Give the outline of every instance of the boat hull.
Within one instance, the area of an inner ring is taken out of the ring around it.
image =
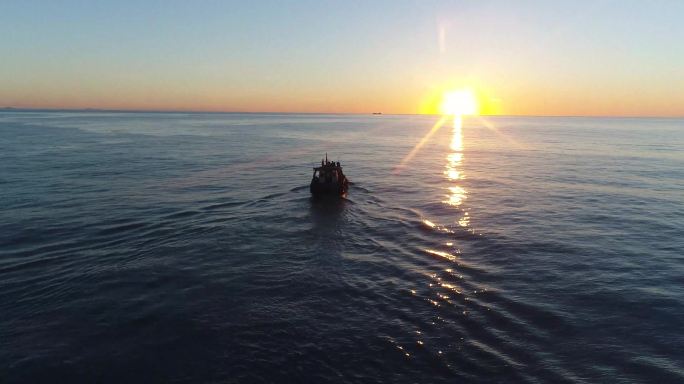
[[[348,184],[345,179],[345,182],[340,184],[338,183],[323,183],[312,181],[310,185],[310,191],[312,195],[337,195],[341,196],[346,194],[348,189]]]

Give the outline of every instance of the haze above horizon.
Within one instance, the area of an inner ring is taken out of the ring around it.
[[[651,2],[621,1],[572,2],[500,1],[379,1],[371,3],[346,1],[247,2],[106,2],[66,1],[52,4],[35,1],[10,1],[3,4],[0,14],[0,106],[24,108],[270,112],[336,113],[438,113],[442,95],[455,89],[472,89],[482,114],[590,116],[684,116],[684,23],[684,2],[663,0]]]

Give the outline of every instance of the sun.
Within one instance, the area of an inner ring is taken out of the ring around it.
[[[440,107],[441,113],[445,115],[454,116],[477,115],[479,109],[477,100],[471,89],[459,89],[457,90],[449,91],[444,93]]]

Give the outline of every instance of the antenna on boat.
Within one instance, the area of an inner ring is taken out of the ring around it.
[[[326,153],[326,159],[325,157],[326,165],[328,163],[328,159],[327,152]]]

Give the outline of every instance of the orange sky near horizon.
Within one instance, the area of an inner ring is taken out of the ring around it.
[[[247,93],[226,88],[175,87],[160,85],[129,90],[110,88],[85,91],[76,87],[58,91],[41,90],[39,94],[27,92],[23,95],[19,92],[6,96],[0,89],[0,98],[5,106],[19,108],[138,110],[163,111],[246,112],[355,113],[364,114],[378,112],[389,114],[439,114],[439,106],[444,92],[462,87],[438,86],[403,90],[390,87],[373,89],[336,91],[332,93],[311,91],[289,92],[268,91]],[[480,115],[591,116],[661,116],[679,117],[684,116],[684,92],[673,94],[657,94],[646,98],[627,89],[615,89],[598,94],[592,94],[580,89],[565,90],[559,97],[558,91],[526,86],[523,91],[503,88],[498,92],[489,91],[463,82],[465,88],[472,88],[477,97]]]

